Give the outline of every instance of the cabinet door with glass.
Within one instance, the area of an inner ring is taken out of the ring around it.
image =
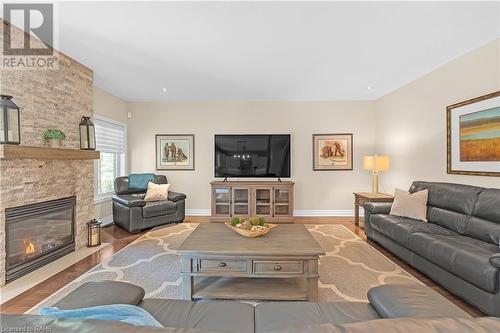
[[[231,217],[231,187],[214,187],[212,195],[212,216],[221,217]]]
[[[280,187],[278,186],[273,188],[274,194],[274,198],[273,202],[274,210],[274,217],[278,218],[281,217],[289,217],[293,215],[292,206],[293,208],[293,193],[291,188],[286,186]]]
[[[273,217],[273,187],[254,187],[253,190],[253,206],[255,210],[252,215],[256,215],[260,217]]]
[[[237,216],[244,217],[250,216],[251,212],[250,206],[251,200],[251,192],[249,187],[232,187],[232,216]]]

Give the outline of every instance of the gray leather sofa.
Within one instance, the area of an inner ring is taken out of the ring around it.
[[[145,196],[145,191],[131,188],[128,185],[128,176],[116,178],[114,184],[115,194],[112,198],[113,208],[113,222],[132,233],[141,231],[143,229],[149,228],[168,223],[173,223],[182,222],[185,217],[185,203],[186,195],[180,193],[169,191],[168,200],[164,201],[150,202],[146,202],[143,200]],[[168,184],[166,176],[160,175],[156,175],[156,184]]]
[[[46,316],[24,315],[1,315],[0,320],[5,332],[9,328],[13,332],[20,327],[50,327],[53,333],[68,333],[93,332],[120,333],[137,332],[141,333],[158,332],[231,332],[252,333],[271,332],[334,333],[347,332],[372,333],[376,332],[393,333],[410,333],[415,332],[438,333],[480,333],[500,331],[500,318],[473,318],[430,288],[419,284],[400,284],[386,285],[373,288],[368,292],[368,303],[351,302],[314,303],[310,302],[275,302],[263,303],[256,306],[235,301],[211,301],[195,303],[191,301],[163,299],[144,299],[144,290],[137,286],[122,282],[113,281],[87,282],[54,305],[61,309],[72,309],[107,304],[131,304],[140,306],[152,314],[166,328],[135,327],[119,322],[91,320],[64,320]]]
[[[368,203],[364,204],[365,214],[365,233],[369,239],[378,243],[443,286],[489,315],[500,316],[500,190],[456,184],[416,181],[411,186],[410,193],[425,189],[429,190],[427,215],[428,223],[406,218],[389,215],[391,203]]]

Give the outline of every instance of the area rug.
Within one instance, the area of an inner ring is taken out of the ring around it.
[[[184,223],[152,230],[55,293],[28,311],[28,313],[38,313],[39,307],[52,305],[73,290],[87,281],[114,280],[127,282],[141,286],[145,289],[147,298],[161,298],[182,299],[182,281],[180,271],[180,257],[175,250],[182,242],[198,225],[193,223]],[[374,286],[395,282],[418,281],[412,276],[342,225],[305,225],[325,251],[327,255],[320,257],[319,268],[320,281],[319,286],[319,301],[344,301],[367,302],[367,290]]]

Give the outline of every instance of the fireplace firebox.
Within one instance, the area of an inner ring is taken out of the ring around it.
[[[5,209],[6,231],[6,282],[10,282],[63,256],[75,250],[75,208],[76,196],[65,198]]]

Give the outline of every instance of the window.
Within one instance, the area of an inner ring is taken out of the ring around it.
[[[126,125],[122,123],[95,115],[94,120],[96,136],[96,148],[100,153],[100,160],[96,161],[95,166],[95,201],[103,201],[109,199],[114,192],[114,181],[116,177],[122,176],[126,175],[126,140]]]

